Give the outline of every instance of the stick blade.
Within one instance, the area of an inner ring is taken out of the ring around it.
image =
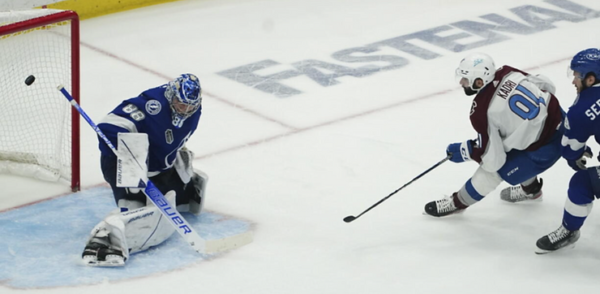
[[[248,231],[243,233],[228,237],[220,239],[212,240],[206,240],[206,248],[205,250],[207,254],[213,254],[222,252],[234,249],[243,246],[252,242],[254,237],[253,231]]]
[[[343,221],[347,223],[349,223],[355,220],[357,218],[353,216],[348,216],[343,219]]]

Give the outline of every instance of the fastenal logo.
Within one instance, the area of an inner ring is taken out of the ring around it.
[[[268,58],[221,71],[216,74],[281,99],[304,93],[301,88],[306,85],[294,81],[296,77],[304,76],[322,87],[331,87],[349,81],[344,77],[362,78],[388,71],[401,69],[414,61],[423,60],[427,61],[443,57],[447,54],[454,54],[511,40],[520,36],[528,36],[561,27],[564,23],[580,23],[587,20],[600,18],[600,11],[585,6],[575,1],[563,0],[536,1],[536,5],[527,4],[479,16],[479,20],[467,19],[437,26],[399,36],[393,36],[367,44],[358,44],[348,48],[343,48],[320,58],[311,57],[286,64]],[[419,46],[423,42],[427,46]],[[561,26],[555,26],[559,22]]]

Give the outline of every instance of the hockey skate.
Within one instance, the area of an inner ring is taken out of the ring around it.
[[[429,215],[437,217],[441,217],[460,212],[464,211],[468,207],[459,201],[458,197],[458,193],[454,193],[452,196],[448,196],[440,200],[430,202],[425,205],[425,213]]]
[[[524,201],[532,200],[536,200],[541,201],[542,197],[542,193],[541,188],[543,184],[543,180],[539,178],[539,182],[536,180],[531,184],[527,186],[518,185],[516,186],[508,187],[502,190],[500,194],[500,198],[505,201],[513,203]]]
[[[92,266],[109,267],[124,266],[125,262],[129,256],[129,251],[123,251],[123,248],[129,248],[125,242],[124,227],[123,223],[119,221],[119,215],[113,214],[108,217],[97,225],[92,231],[82,255],[82,260],[85,265]]]
[[[86,246],[82,254],[82,259],[84,264],[90,266],[112,267],[121,266],[125,265],[125,258],[121,250],[110,248],[110,244],[108,235],[104,236],[100,236],[96,235],[96,236],[92,238]]]
[[[539,239],[536,243],[537,248],[535,252],[538,254],[544,254],[555,251],[562,248],[567,246],[572,245],[578,240],[580,236],[580,230],[569,231],[565,227],[561,225],[558,229]]]

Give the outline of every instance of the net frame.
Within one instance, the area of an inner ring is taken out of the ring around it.
[[[70,36],[71,40],[70,44],[71,56],[71,94],[76,101],[80,104],[80,34],[79,17],[75,11],[57,11],[53,13],[5,25],[0,27],[0,37],[25,31],[49,25],[66,21],[70,21]],[[80,190],[80,150],[79,133],[80,129],[79,122],[79,113],[72,107],[70,116],[71,124],[71,175],[70,186],[72,191],[76,191]],[[56,103],[66,102],[58,100]]]

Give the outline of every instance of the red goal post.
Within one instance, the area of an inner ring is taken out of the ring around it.
[[[31,177],[42,180],[63,182],[70,185],[73,191],[80,190],[79,115],[55,88],[62,83],[79,103],[80,85],[79,18],[75,12],[49,9],[34,9],[36,10],[0,12],[0,173],[8,173]],[[31,75],[35,76],[35,82],[29,86],[25,84],[25,79]]]

